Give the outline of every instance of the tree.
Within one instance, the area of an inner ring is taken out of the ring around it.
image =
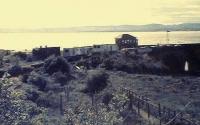
[[[60,56],[61,57],[52,57],[54,56],[51,57],[46,60],[45,59],[44,67],[44,71],[51,75],[56,72],[60,72],[59,71],[63,73],[68,74],[70,73],[70,66],[66,59]]]
[[[92,98],[92,105],[94,102],[94,95],[99,92],[103,90],[107,85],[108,76],[104,71],[92,70],[91,72],[90,70],[89,76],[85,90],[85,92],[89,94]]]

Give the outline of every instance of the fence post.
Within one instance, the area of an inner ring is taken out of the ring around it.
[[[63,99],[61,94],[60,97],[60,114],[63,115]]]
[[[176,115],[176,111],[174,111],[174,118]]]
[[[183,120],[183,112],[180,113],[180,119],[182,123]]]
[[[168,109],[168,115],[167,115],[169,119],[171,118],[171,114],[169,113],[171,113],[171,109],[169,107]]]
[[[159,124],[161,125],[161,121],[162,123],[161,119],[162,120],[161,116],[162,118],[161,113],[161,106],[159,102],[158,106],[159,114]]]
[[[163,115],[161,116],[164,116],[164,122],[166,119],[166,108],[167,107],[163,106],[163,114],[162,112]]]
[[[140,101],[138,97],[138,105],[137,103],[138,111],[138,115],[140,115]]]
[[[131,93],[129,96],[129,108],[128,106],[129,110],[133,111],[133,95]]]
[[[147,105],[148,118],[150,118],[150,107],[148,102]]]
[[[43,124],[46,125],[47,125],[46,122],[46,109],[44,109],[43,114]]]
[[[142,103],[142,107],[144,104],[144,96],[141,96]]]

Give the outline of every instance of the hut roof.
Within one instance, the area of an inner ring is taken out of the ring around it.
[[[138,39],[136,37],[129,34],[124,34],[117,36],[116,39]]]

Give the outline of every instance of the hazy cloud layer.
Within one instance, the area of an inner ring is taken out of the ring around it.
[[[1,18],[0,28],[41,28],[56,27],[91,26],[114,25],[135,25],[139,24],[162,23],[179,23],[196,22],[200,22],[200,0],[0,0],[0,20]]]
[[[166,22],[169,23],[179,23],[196,22],[200,22],[200,1],[198,0],[184,0],[181,2],[177,2],[177,4],[174,0],[174,3],[168,2],[161,4],[162,5],[156,8],[153,8],[155,17],[156,16],[160,16],[165,17],[167,18]]]

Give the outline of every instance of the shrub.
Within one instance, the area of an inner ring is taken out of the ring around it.
[[[24,73],[29,73],[33,71],[35,69],[33,68],[28,66],[26,67],[22,67],[23,74]]]
[[[26,96],[28,100],[30,100],[34,102],[39,98],[39,92],[35,90],[27,90],[26,92]]]
[[[62,57],[52,57],[54,56],[51,57],[46,60],[45,59],[44,68],[45,72],[46,72],[51,75],[56,72],[61,71],[63,73],[69,74],[70,70],[70,66],[66,60]]]
[[[0,69],[0,77],[1,79],[6,71],[2,69]]]
[[[49,92],[46,94],[44,94],[40,96],[39,97],[36,101],[37,105],[43,107],[44,107],[59,108],[60,104],[60,100],[58,99],[60,99],[58,95],[53,93],[54,92],[49,91],[51,92]]]
[[[45,88],[45,90],[46,92],[51,91],[58,93],[63,91],[64,89],[65,88],[59,85],[61,84],[47,84]]]
[[[112,70],[113,68],[114,61],[113,60],[108,58],[109,59],[104,60],[104,62],[103,62],[106,69],[107,70]]]
[[[67,84],[67,83],[69,79],[68,77],[61,72],[57,72],[53,74],[53,76],[55,80],[55,82],[62,84],[60,85],[62,86],[66,84]]]
[[[27,81],[27,82],[37,86],[38,87],[40,91],[44,91],[47,83],[47,81],[44,77],[37,75],[32,75],[31,77],[30,75]]]
[[[33,55],[27,55],[26,60],[28,62],[32,62],[34,60],[32,56]]]
[[[82,66],[87,69],[89,69],[90,65],[88,60],[81,60],[77,62],[76,65],[80,67]]]
[[[29,75],[28,74],[24,74],[21,78],[21,80],[23,83],[27,83],[27,81],[29,77]]]
[[[114,68],[119,71],[121,71],[129,73],[133,73],[134,72],[133,69],[133,67],[134,69],[133,64],[129,63],[125,63],[119,62],[116,61],[114,64]]]
[[[103,97],[102,102],[106,105],[108,105],[111,100],[112,100],[113,96],[112,94],[108,93],[106,93]]]
[[[12,66],[8,71],[8,73],[12,76],[17,76],[23,73],[23,71],[21,67],[22,66],[16,65]]]
[[[108,76],[105,72],[101,71],[93,70],[89,76],[87,83],[86,92],[91,93],[89,94],[94,94],[99,92],[103,90],[107,85],[107,82]]]
[[[28,102],[15,95],[14,93],[18,93],[18,92],[9,88],[12,88],[11,84],[13,84],[11,80],[7,78],[4,77],[2,81],[0,81],[0,82],[2,85],[2,91],[0,95],[0,108],[0,117],[1,125],[22,125],[26,123],[28,125],[28,124],[30,120],[29,118],[32,116],[34,117],[34,116],[37,111],[35,110],[36,108]]]
[[[17,52],[13,55],[16,56],[23,60],[26,60],[27,56],[27,54],[23,52]]]

